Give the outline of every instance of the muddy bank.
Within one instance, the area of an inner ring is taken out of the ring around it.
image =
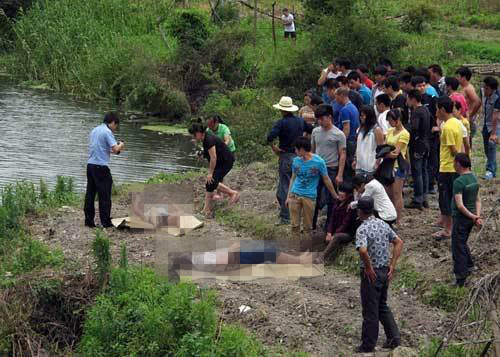
[[[238,323],[255,333],[261,340],[270,345],[281,344],[288,349],[307,351],[314,356],[325,356],[352,355],[353,348],[360,342],[361,310],[359,295],[359,277],[355,272],[348,273],[328,264],[323,283],[312,283],[305,282],[268,285],[246,284],[220,284],[215,287],[219,293],[220,311],[225,321]],[[423,211],[406,211],[399,234],[405,242],[403,260],[414,267],[424,280],[417,289],[392,287],[390,294],[390,303],[403,335],[403,345],[416,348],[431,337],[441,337],[452,322],[454,315],[422,303],[420,288],[429,289],[436,283],[453,283],[450,241],[435,242],[431,235],[437,228],[432,226],[438,215],[437,196],[431,196],[431,208]],[[201,251],[213,245],[214,240],[271,237],[278,238],[287,236],[288,227],[276,226],[278,207],[275,199],[276,173],[276,163],[256,163],[248,167],[235,170],[227,177],[227,184],[242,191],[241,202],[230,212],[222,210],[217,220],[204,220],[204,226],[182,238]],[[67,207],[60,210],[56,215],[33,219],[30,226],[33,236],[56,248],[62,249],[67,258],[86,267],[90,262],[89,254],[91,243],[95,236],[93,230],[84,227],[81,208]],[[129,230],[108,230],[114,259],[118,260],[121,243],[126,242],[130,264],[154,265],[155,255],[155,236],[150,234],[134,235]],[[492,219],[478,238],[476,232],[471,235],[471,247],[479,269],[472,277],[472,281],[489,272],[500,270],[500,254],[496,241],[498,233]],[[499,196],[499,179],[486,185],[482,181],[483,208],[486,215],[490,212]],[[130,196],[125,191],[114,200],[112,213],[114,217],[129,215]],[[193,186],[195,212],[201,210],[204,191],[204,177],[183,182]],[[381,349],[384,338],[381,330],[377,355],[385,355],[389,352]],[[251,307],[250,311],[240,315],[238,307],[244,304]],[[253,227],[248,227],[248,222],[254,222]],[[464,337],[468,331],[462,331]]]

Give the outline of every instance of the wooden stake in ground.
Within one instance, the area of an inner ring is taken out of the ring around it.
[[[254,47],[256,47],[257,39],[257,0],[254,0]]]
[[[276,40],[275,23],[275,8],[276,2],[273,2],[272,5],[272,30],[273,40],[274,50],[276,53]]]

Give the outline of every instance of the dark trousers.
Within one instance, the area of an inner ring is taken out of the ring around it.
[[[290,216],[289,209],[285,205],[289,189],[292,173],[292,162],[296,155],[293,153],[280,153],[279,160],[279,181],[277,191],[277,197],[280,207],[280,219],[283,221],[290,221]]]
[[[428,163],[428,159],[427,154],[421,154],[415,153],[410,150],[411,157],[410,161],[411,165],[411,172],[413,180],[414,198],[413,197],[414,202],[421,204],[426,201],[429,184]]]
[[[346,160],[345,164],[343,177],[344,181],[351,183],[353,178],[355,174],[355,170],[352,167],[352,166],[356,152],[357,141],[353,140],[348,140],[346,143]]]
[[[363,268],[361,272],[361,286],[360,290],[362,307],[363,322],[362,329],[362,348],[370,350],[375,347],[378,339],[379,327],[379,320],[384,328],[386,336],[388,340],[400,340],[400,333],[393,316],[392,312],[387,304],[387,299],[389,283],[387,278],[388,268],[384,267],[382,268],[375,268],[377,278],[375,282],[371,283],[365,275]]]
[[[111,204],[112,176],[109,167],[100,165],[88,164],[87,167],[87,185],[84,208],[85,218],[85,224],[90,226],[94,225],[95,210],[94,203],[96,194],[98,194],[100,220],[103,227],[112,226],[110,215],[111,213]]]
[[[472,220],[462,218],[458,218],[453,217],[453,222],[451,238],[451,245],[454,271],[457,281],[461,281],[463,282],[470,273],[470,269],[474,266],[470,250],[467,243],[469,236],[474,224]]]
[[[317,190],[317,195],[316,202],[312,224],[312,228],[314,231],[317,227],[317,220],[319,215],[319,211],[323,208],[326,203],[327,206],[327,217],[326,222],[324,228],[325,233],[326,231],[332,214],[334,201],[330,193],[324,184],[321,178],[320,178]],[[327,168],[328,175],[334,186],[336,188],[335,180],[338,172],[338,168]]]
[[[427,163],[428,183],[428,190],[433,190],[436,184],[439,172],[439,157],[440,145],[439,136],[435,136],[430,138],[430,151],[428,157]]]
[[[325,260],[335,261],[342,246],[354,241],[354,236],[347,233],[334,233],[332,239],[328,244],[324,251],[324,256]]]
[[[495,178],[496,176],[497,167],[496,156],[496,143],[489,140],[490,135],[491,133],[485,125],[482,132],[484,151],[487,161],[486,166],[486,170],[492,173]],[[499,130],[496,131],[499,132]]]

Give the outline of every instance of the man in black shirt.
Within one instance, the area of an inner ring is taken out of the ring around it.
[[[430,115],[428,109],[422,105],[422,94],[416,89],[409,92],[407,102],[412,111],[409,124],[410,130],[410,141],[409,146],[411,166],[411,171],[413,179],[414,197],[412,201],[406,208],[416,208],[422,210],[423,207],[428,207],[426,196],[428,191],[429,186],[428,181],[427,162],[429,154]]]
[[[352,90],[349,86],[349,80],[347,77],[343,76],[339,76],[336,80],[340,83],[341,87],[345,88],[349,90],[348,96],[350,101],[355,105],[358,110],[359,112],[364,104],[362,96],[361,95],[358,91],[354,90]]]
[[[290,181],[292,174],[292,160],[296,157],[294,143],[297,138],[303,136],[305,132],[311,134],[313,127],[301,118],[294,116],[294,112],[298,111],[298,107],[294,105],[291,98],[283,96],[278,104],[273,105],[274,108],[280,110],[283,117],[276,122],[268,135],[267,140],[275,154],[279,156],[279,181],[277,191],[277,198],[280,205],[280,224],[290,224],[290,216],[289,211],[285,204],[288,194]],[[279,145],[278,147],[272,142],[279,136]]]
[[[203,211],[207,218],[213,218],[213,211],[214,191],[217,190],[229,196],[231,204],[237,203],[240,197],[239,192],[232,189],[222,183],[225,176],[229,173],[233,166],[234,162],[234,157],[228,147],[221,139],[214,135],[206,132],[206,127],[200,123],[194,123],[188,132],[199,142],[203,142],[203,155],[209,162],[209,170],[206,181],[206,186],[205,205]]]

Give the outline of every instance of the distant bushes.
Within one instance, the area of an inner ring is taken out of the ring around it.
[[[130,268],[125,272],[123,268],[114,270],[111,276],[109,292],[99,296],[95,305],[88,312],[83,335],[79,348],[80,353],[87,356],[122,355],[164,356],[168,355],[187,356],[256,356],[265,354],[261,343],[250,337],[240,328],[224,325],[218,328],[214,293],[209,291],[204,292],[192,284],[167,284],[158,282],[153,271],[146,269]]]

